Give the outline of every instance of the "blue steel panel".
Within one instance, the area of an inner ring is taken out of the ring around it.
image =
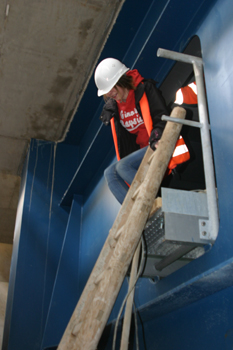
[[[172,65],[172,61],[163,59],[157,57],[157,49],[162,48],[182,52],[192,36],[194,36],[203,20],[205,16],[217,0],[211,0],[207,1],[203,0],[196,0],[188,2],[186,0],[174,1],[168,0],[166,4],[161,12],[157,22],[153,22],[153,15],[156,11],[156,3],[154,3],[153,10],[149,12],[144,25],[145,27],[149,22],[151,30],[149,36],[145,41],[142,51],[136,60],[136,67],[147,77],[153,77],[160,84],[166,76]],[[143,30],[137,34],[139,35],[143,35]]]
[[[200,34],[202,42],[203,52],[203,57],[205,64],[205,70],[206,86],[211,126],[211,131],[213,146],[219,200],[220,220],[220,226],[219,235],[216,244],[217,251],[215,258],[217,260],[227,259],[232,256],[233,247],[232,236],[232,218],[231,209],[233,205],[232,186],[232,177],[233,165],[231,160],[233,159],[233,141],[231,133],[232,127],[232,116],[233,102],[232,98],[233,84],[231,77],[233,70],[233,48],[229,44],[233,38],[233,25],[232,21],[233,9],[233,3],[225,0],[218,2],[215,7],[211,12],[208,19],[208,26],[200,28]]]
[[[66,179],[70,182],[70,177],[73,172],[76,165],[74,160],[76,152],[76,147],[58,145],[56,154],[54,143],[32,140],[29,153],[29,159],[26,171],[25,197],[21,214],[22,223],[17,233],[18,237],[15,241],[14,252],[18,252],[18,255],[13,256],[13,262],[17,264],[15,274],[10,280],[9,289],[9,298],[8,303],[12,303],[12,307],[11,322],[9,332],[10,336],[8,344],[4,344],[4,350],[39,350],[51,295],[58,262],[65,231],[68,216],[66,212],[58,206],[58,201],[67,184]],[[56,170],[60,175],[56,178]],[[71,154],[71,158],[67,157],[67,154]]]
[[[75,196],[72,205],[63,244],[55,281],[51,298],[50,306],[48,312],[42,345],[42,349],[46,347],[50,347],[59,343],[75,307],[78,300],[77,296],[79,288],[78,289],[79,283],[78,273],[79,267],[79,246],[80,236],[81,220],[82,196]]]
[[[23,216],[19,244],[18,262],[15,282],[12,318],[9,345],[8,349],[14,349],[19,348],[19,343],[22,349],[39,349],[41,337],[41,327],[44,322],[45,312],[47,301],[44,293],[47,276],[46,271],[46,248],[48,236],[48,228],[50,220],[49,215],[49,206],[51,194],[51,186],[47,186],[51,183],[53,165],[53,144],[48,144],[41,142],[32,141],[30,152],[30,157],[28,166],[27,181]],[[43,158],[43,165],[37,161]],[[30,314],[33,309],[34,315]]]
[[[80,243],[80,260],[79,264],[80,268],[79,273],[79,289],[80,287],[79,295],[81,295],[83,289],[97,259],[115,219],[116,214],[120,207],[119,203],[115,199],[109,190],[103,178],[102,178],[83,206],[82,225],[82,229]],[[127,284],[125,280],[122,290],[119,295],[114,308],[110,317],[111,320],[116,317],[127,289],[126,288]]]
[[[223,249],[219,252],[224,259],[232,255],[233,248],[232,245],[232,216],[233,198],[232,194],[233,148],[232,128],[233,92],[233,82],[232,78],[233,68],[233,49],[231,43],[233,39],[233,25],[232,21],[233,9],[233,3],[225,0],[219,2],[212,12],[209,21],[209,26],[206,30],[202,29],[202,34],[204,46],[203,49],[203,55],[205,62],[205,67],[206,85],[209,107],[209,112],[211,124],[216,173],[216,178],[218,189],[220,217],[220,229],[217,245]]]
[[[187,306],[180,307],[174,311],[170,311],[162,316],[160,314],[160,305],[151,303],[147,308],[137,311],[139,316],[137,320],[139,329],[138,333],[139,337],[139,345],[140,349],[155,350],[200,350],[211,349],[215,350],[224,349],[228,350],[232,349],[233,341],[233,300],[232,296],[233,288],[232,286],[205,298],[201,297],[199,301]],[[101,350],[112,350],[112,345],[114,324],[107,326],[99,345]],[[129,349],[136,350],[135,339],[135,330],[132,325]],[[184,300],[183,304],[187,301],[187,297],[192,296],[193,290],[190,288],[186,294],[182,296]],[[119,327],[117,343],[116,349],[119,345],[121,334],[121,328]],[[169,299],[161,301],[161,304],[171,303]],[[230,270],[226,272],[232,275],[232,265]],[[176,303],[175,298],[172,303]],[[221,276],[218,281],[221,282]]]
[[[100,167],[105,158],[108,157],[109,153],[113,154],[113,144],[110,126],[107,127],[102,123],[98,119],[98,130],[94,136],[90,132],[87,136],[85,141],[86,147],[81,148],[82,159],[76,171],[70,184],[62,198],[60,202],[61,206],[70,206],[74,194],[83,195],[86,189],[90,182],[93,178]]]
[[[148,302],[144,301],[144,305],[140,309],[140,313],[142,321],[145,322],[172,311],[183,307],[222,290],[232,286],[233,284],[233,277],[232,273],[233,269],[233,259],[230,260],[192,279],[164,293],[163,294],[161,286],[156,286],[160,292],[158,297]],[[142,293],[142,287],[139,282],[139,288]],[[137,294],[135,297],[137,301],[140,301]]]
[[[223,349],[228,350],[232,349],[233,339],[233,300],[232,296],[233,288],[231,287],[193,304],[161,317],[152,320],[143,324],[143,329],[144,337],[140,336],[140,348],[145,348],[148,350],[184,350],[200,350],[211,349],[216,350]],[[102,350],[108,350],[106,348]]]

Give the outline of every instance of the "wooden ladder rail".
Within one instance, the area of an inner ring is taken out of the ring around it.
[[[173,153],[182,125],[177,123],[167,122],[163,134],[156,152],[151,151],[149,147],[146,153],[119,212],[95,265],[61,340],[57,350],[95,350],[97,346],[114,304],[126,274],[150,212],[164,176],[170,159]],[[180,107],[175,107],[171,113],[171,117],[184,119],[186,113],[184,109]]]
[[[121,337],[120,350],[127,350],[128,348],[130,332],[131,325],[132,313],[134,298],[134,292],[137,280],[140,267],[139,264],[139,259],[142,246],[141,242],[139,242],[133,257],[131,269],[130,274],[128,290],[128,295],[125,307],[124,319],[123,324],[122,334]],[[155,212],[162,207],[162,201],[161,197],[157,197],[154,202],[150,213],[149,218],[154,215]]]

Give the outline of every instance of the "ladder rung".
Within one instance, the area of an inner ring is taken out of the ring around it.
[[[80,322],[74,326],[72,333],[72,335],[77,336],[77,334],[78,334],[82,324],[82,321]]]
[[[134,201],[136,199],[140,191],[141,187],[141,184],[134,193],[132,197],[131,197]]]
[[[109,237],[108,243],[109,245],[112,249],[115,248],[117,242],[116,239],[115,240],[112,236],[110,239]]]
[[[114,239],[117,240],[118,240],[124,229],[125,225],[124,225],[118,230],[117,231],[114,236]]]
[[[98,285],[103,278],[105,274],[105,270],[103,270],[96,278],[94,282],[95,285]]]

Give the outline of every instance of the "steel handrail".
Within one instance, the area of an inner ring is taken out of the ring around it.
[[[203,61],[201,58],[194,56],[180,53],[164,49],[159,48],[157,52],[157,56],[174,60],[179,61],[185,63],[189,63],[193,65],[194,74],[197,88],[198,109],[199,115],[199,119],[200,123],[196,122],[191,123],[186,121],[179,121],[183,124],[189,125],[195,127],[199,127],[200,129],[204,167],[207,197],[207,202],[209,217],[209,229],[205,238],[208,238],[214,241],[217,237],[219,228],[219,219],[217,201],[217,197],[215,180],[214,171],[214,166],[210,134],[210,127],[208,119],[207,105],[204,82],[203,69]],[[164,117],[164,120],[167,120],[175,122],[176,121],[169,117]]]

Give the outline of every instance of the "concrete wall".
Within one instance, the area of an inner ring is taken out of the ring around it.
[[[12,244],[7,244],[1,243],[0,246],[0,282],[9,282],[10,267],[12,251]]]
[[[1,243],[0,246],[0,344],[2,344],[3,333],[5,317],[6,306],[8,289],[11,260],[12,252],[12,244],[7,244]]]

